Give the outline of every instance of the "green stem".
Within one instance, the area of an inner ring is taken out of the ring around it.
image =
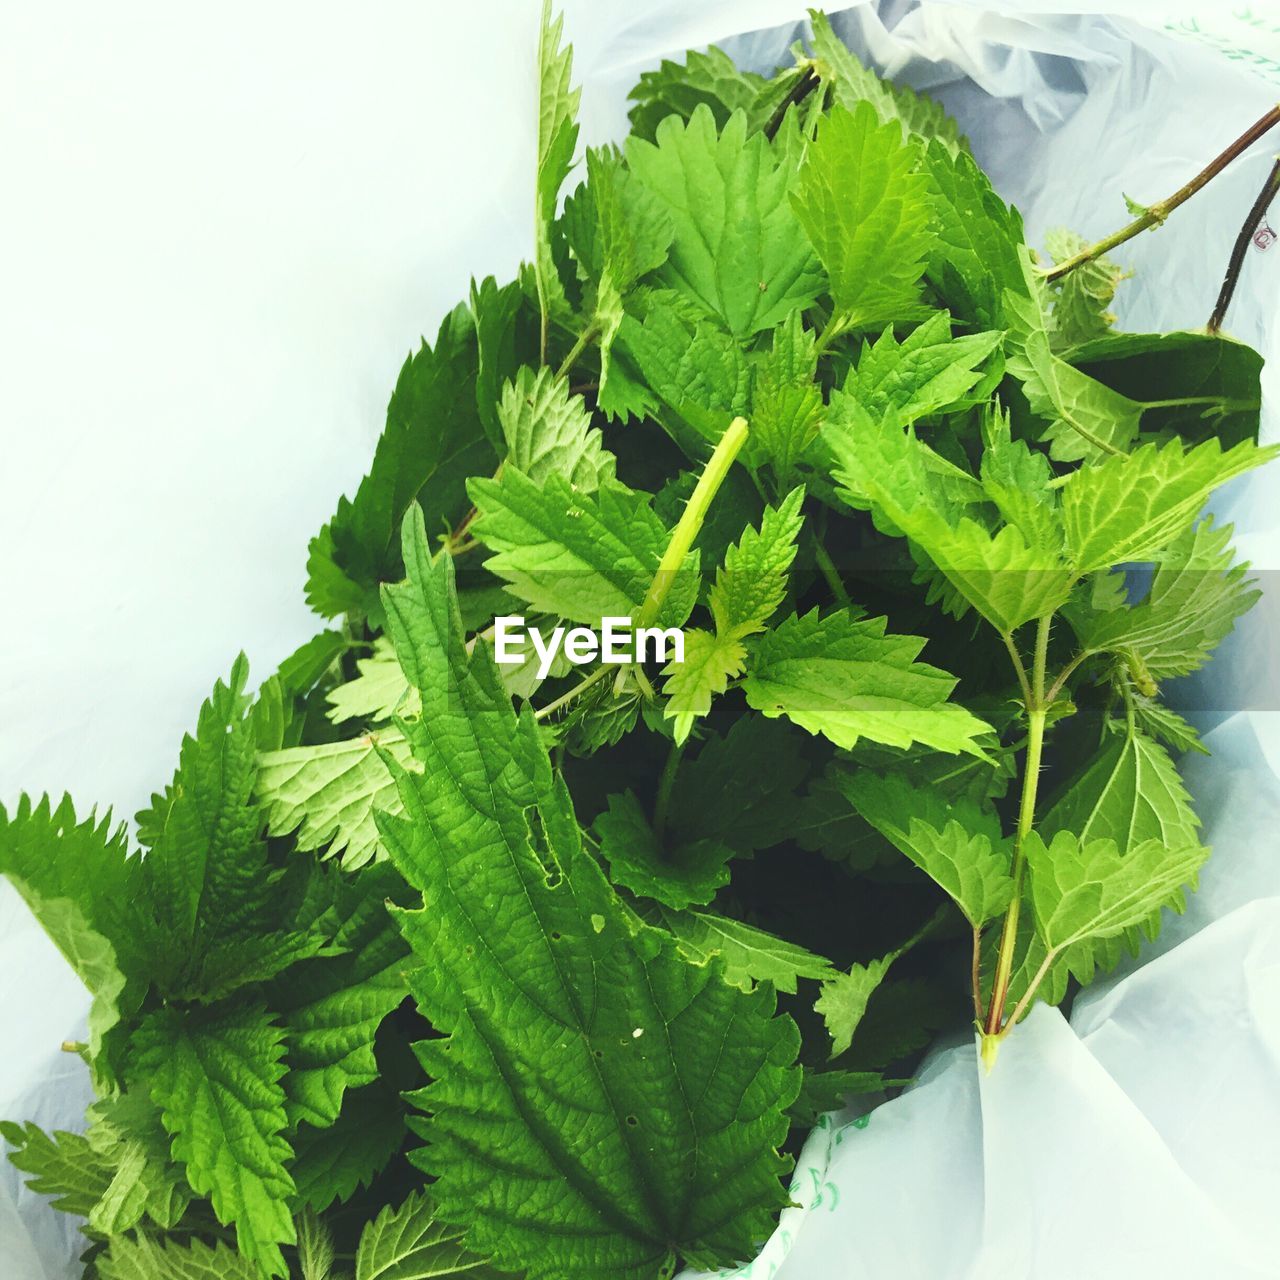
[[[722,435],[706,465],[673,532],[642,604],[637,620],[637,626],[648,627],[655,623],[702,525],[711,503],[748,436],[748,424],[744,418],[736,417]]]
[[[835,312],[825,326],[815,343],[814,354],[815,358],[822,356],[833,341],[844,333],[848,327],[850,318],[847,313]]]
[[[1164,200],[1150,206],[1137,218],[1118,231],[1102,239],[1045,272],[1044,278],[1049,282],[1058,279],[1077,267],[1104,255],[1121,244],[1148,229],[1162,224],[1172,211],[1194,195],[1250,146],[1280,122],[1280,104],[1265,114],[1185,185]]]
[[[673,742],[660,778],[655,800],[653,820],[655,833],[660,849],[664,839],[674,782],[687,744],[687,740],[680,743]]]
[[[1220,406],[1225,410],[1251,410],[1259,407],[1259,402],[1240,399],[1225,399],[1219,396],[1198,396],[1147,401],[1141,402],[1142,411],[1164,408],[1189,407],[1199,405],[1213,405]]]
[[[556,375],[557,379],[566,376],[590,343],[596,336],[596,325],[594,320],[585,327],[564,359],[557,370]]]
[[[1048,644],[1052,614],[1038,620],[1028,706],[1028,738],[1021,797],[1015,839],[1013,866],[1013,894],[1003,923],[985,1028],[985,1038],[997,1037],[1003,1029],[1003,1015],[1012,973],[1026,869],[1025,842],[1033,827],[1042,757],[1046,717],[1044,698]],[[988,1059],[988,1046],[984,1043],[984,1059]]]
[[[541,720],[567,705],[611,673],[612,667],[602,665],[595,670],[567,692],[534,713],[535,720]]]
[[[847,607],[851,604],[851,600],[834,563],[826,549],[821,537],[814,537],[815,560],[819,569],[836,599],[842,606]]]

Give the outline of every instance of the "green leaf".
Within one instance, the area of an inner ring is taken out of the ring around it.
[[[824,119],[799,171],[791,196],[796,215],[826,268],[836,309],[852,327],[875,327],[917,312],[920,297],[919,282],[924,273],[930,245],[928,187],[917,170],[918,148],[904,141],[898,125],[881,123],[871,103],[861,102],[851,111],[838,106]]]
[[[865,964],[854,964],[847,973],[842,973],[823,983],[819,997],[815,1003],[815,1011],[821,1015],[832,1040],[831,1058],[837,1057],[850,1048],[854,1034],[866,1011],[869,1000],[881,983],[898,954],[894,952]]]
[[[951,313],[986,330],[1006,328],[1005,306],[1007,290],[1023,294],[1027,289],[1022,260],[1023,227],[1018,211],[1004,204],[970,154],[934,140],[925,150],[923,171],[927,180],[933,215],[927,277]]]
[[[918,439],[889,420],[876,424],[850,406],[838,420],[832,419],[822,435],[836,457],[836,479],[847,502],[856,507],[870,504],[878,525],[887,532],[905,535],[968,603],[1001,631],[1012,631],[1026,621],[1051,614],[1067,600],[1075,574],[1053,551],[1031,544],[1018,527],[1009,524],[994,534],[965,511],[989,497],[977,481],[947,464]]]
[[[693,1266],[708,1267],[749,1256],[785,1197],[777,1178],[786,1165],[774,1150],[787,1131],[784,1110],[798,1087],[794,1025],[773,1015],[774,994],[764,986],[749,995],[724,983],[713,969],[688,965],[663,932],[636,925],[577,842],[568,802],[527,713],[518,721],[486,655],[466,656],[459,634],[451,560],[431,561],[421,521],[406,523],[407,585],[386,590],[389,623],[399,656],[421,692],[424,716],[411,727],[414,752],[425,773],[402,777],[405,816],[383,824],[391,859],[424,898],[423,910],[397,913],[403,932],[424,964],[410,982],[423,1012],[448,1037],[416,1046],[432,1082],[419,1096],[430,1146],[418,1153],[444,1218],[468,1221],[474,1247],[504,1265],[524,1267],[531,1279],[601,1276],[646,1280],[680,1255]],[[554,876],[530,841],[529,805],[536,805]]]
[[[864,101],[874,108],[881,121],[898,123],[904,139],[936,140],[951,155],[967,147],[956,123],[938,102],[905,86],[899,86],[883,80],[859,63],[853,53],[835,33],[826,14],[811,10],[811,42],[814,54],[814,68],[823,81],[833,85],[836,102],[851,111]]]
[[[739,340],[780,324],[793,309],[809,305],[822,289],[821,274],[787,200],[789,172],[778,164],[766,139],[758,134],[748,137],[746,115],[735,111],[719,134],[710,108],[700,104],[687,123],[670,116],[658,126],[654,144],[633,136],[627,143],[627,156],[635,176],[666,204],[675,232],[669,258],[659,273],[664,282],[696,301]]]
[[[946,818],[935,810],[928,819],[915,815],[920,806],[918,788],[903,775],[878,776],[865,769],[846,775],[841,789],[861,815],[952,898],[974,930],[1004,912],[1012,897],[1011,857],[1007,841],[1001,838],[998,821],[985,814],[972,827],[964,821],[965,809],[939,800]]]
[[[1115,936],[1138,924],[1195,875],[1209,852],[1197,843],[1171,848],[1159,840],[1145,840],[1123,853],[1111,839],[1082,839],[1070,831],[1059,831],[1047,847],[1037,832],[1030,832],[1023,842],[1031,879],[1031,897],[1038,931],[1051,954],[1058,954],[1084,939]]]
[[[578,138],[577,113],[581,91],[572,87],[572,46],[561,47],[563,14],[552,21],[550,0],[544,0],[538,46],[539,107],[538,111],[534,267],[543,326],[543,347],[548,321],[568,311],[568,304],[553,254],[552,230],[559,193],[569,172]]]
[[[1175,438],[1162,445],[1144,444],[1132,453],[1075,471],[1062,487],[1062,512],[1068,550],[1079,572],[1086,573],[1128,561],[1150,559],[1174,541],[1192,523],[1210,493],[1220,485],[1276,456],[1276,448],[1260,449],[1247,440],[1224,452],[1215,439],[1187,449]]]
[[[78,822],[69,796],[55,807],[46,796],[33,806],[29,797],[22,795],[11,818],[0,805],[0,873],[5,874],[93,997],[89,1018],[89,1052],[95,1075],[105,1082],[111,1080],[111,1067],[102,1055],[104,1039],[120,1020],[122,1007],[130,1012],[142,998],[146,982],[146,968],[129,915],[137,891],[140,862],[129,858],[124,825],[112,829],[110,813],[100,819],[94,813]]]
[[[991,728],[960,705],[947,702],[956,680],[937,668],[915,661],[925,641],[918,637],[886,634],[887,619],[855,620],[842,611],[821,618],[816,610],[802,616],[792,616],[754,643],[743,688],[749,705],[770,718],[783,715],[811,733],[820,734],[846,750],[864,738],[904,748],[918,741],[943,752],[982,752],[976,739]]]
[[[683,660],[670,662],[664,669],[665,717],[675,720],[675,741],[684,742],[695,719],[708,714],[713,697],[725,691],[729,681],[742,673],[747,655],[742,640],[764,629],[785,595],[787,575],[796,553],[796,541],[802,526],[803,488],[794,489],[777,507],[766,508],[758,530],[749,527],[738,542],[728,548],[707,600],[715,622],[715,635],[696,628],[686,632]]]
[[[355,1261],[355,1280],[429,1280],[433,1277],[461,1275],[478,1280],[497,1280],[499,1274],[471,1252],[463,1242],[464,1231],[437,1221],[434,1205],[425,1193],[417,1192],[398,1207],[387,1206],[363,1229]]]
[[[1148,590],[1140,603],[1099,609],[1072,604],[1063,609],[1085,650],[1136,654],[1153,680],[1188,674],[1203,665],[1220,642],[1231,632],[1235,623],[1262,595],[1246,577],[1247,566],[1235,563],[1230,545],[1231,527],[1216,529],[1210,516],[1184,531],[1158,558]]]
[[[799,1096],[791,1110],[793,1121],[799,1125],[812,1128],[823,1114],[843,1109],[848,1097],[863,1094],[879,1093],[891,1087],[901,1087],[911,1082],[907,1080],[886,1080],[880,1073],[837,1069],[821,1072],[807,1067]]]
[[[296,1233],[287,1202],[296,1189],[286,1167],[293,1153],[283,1133],[287,1123],[282,1077],[283,1033],[263,1007],[244,1003],[208,1011],[165,1008],[147,1015],[135,1035],[139,1069],[148,1075],[153,1099],[162,1110],[164,1125],[172,1136],[172,1156],[186,1166],[188,1180],[196,1194],[209,1197],[219,1221],[235,1227],[239,1250],[272,1277],[289,1274],[279,1245],[295,1243]]]
[[[334,687],[325,697],[331,709],[325,714],[336,724],[356,719],[374,722],[385,722],[397,714],[412,715],[417,713],[416,695],[410,691],[388,640],[380,635],[374,642],[372,656],[357,659],[357,678]]]
[[[729,882],[727,863],[735,851],[718,840],[706,838],[690,842],[664,841],[654,831],[633,792],[610,795],[607,809],[596,818],[594,825],[612,881],[639,896],[649,898],[677,910],[711,901],[718,889]]]
[[[426,344],[405,362],[388,406],[386,424],[376,448],[370,470],[351,499],[343,497],[331,521],[312,542],[308,564],[307,602],[326,617],[349,613],[377,618],[379,582],[402,577],[396,531],[408,504],[417,500],[431,515],[434,528],[457,519],[465,509],[465,482],[468,475],[492,472],[498,458],[480,420],[477,404],[478,357],[474,321],[466,306],[459,306],[444,319],[434,348]]]
[[[1049,284],[1054,295],[1052,314],[1056,344],[1067,347],[1083,344],[1107,332],[1116,320],[1109,309],[1119,285],[1128,273],[1104,255],[1083,263]],[[1055,264],[1066,261],[1089,246],[1085,238],[1069,230],[1058,228],[1046,232],[1045,247]]]
[[[889,417],[905,425],[921,418],[966,407],[972,401],[968,393],[985,378],[979,367],[1000,347],[1001,333],[979,333],[952,339],[949,314],[940,311],[915,328],[902,342],[898,342],[890,325],[873,345],[865,342],[858,360],[843,384],[842,395],[853,400],[874,419]]]
[[[109,1188],[115,1171],[113,1162],[95,1150],[83,1135],[60,1131],[48,1135],[34,1123],[19,1124],[0,1120],[0,1135],[12,1149],[7,1155],[17,1170],[31,1175],[26,1184],[37,1194],[51,1196],[53,1208],[81,1217],[87,1217]]]
[[[315,687],[333,664],[348,648],[347,639],[337,630],[324,630],[303,644],[280,664],[277,674],[284,695],[289,698],[303,697]]]
[[[260,1280],[261,1272],[257,1264],[222,1242],[212,1246],[194,1239],[187,1245],[172,1240],[157,1242],[144,1235],[135,1237],[115,1236],[107,1253],[97,1258],[95,1264],[99,1280]]]
[[[740,71],[730,57],[713,45],[704,52],[691,49],[682,64],[664,58],[658,68],[644,72],[627,97],[636,104],[629,111],[632,135],[653,142],[660,122],[674,114],[687,121],[699,106],[704,105],[713,114],[717,128],[723,128],[735,110],[750,111],[768,84],[758,73]]]
[[[374,1038],[381,1021],[407,997],[408,950],[386,911],[388,901],[404,894],[398,878],[385,863],[336,880],[333,910],[334,942],[345,954],[297,965],[271,986],[270,1003],[286,1033],[288,1072],[283,1081],[290,1126],[303,1122],[321,1127],[333,1124],[338,1117],[346,1091],[373,1083],[379,1074],[374,1055]]]
[[[780,486],[788,483],[797,463],[816,436],[824,410],[822,393],[815,381],[817,360],[814,337],[803,325],[802,314],[798,309],[774,331],[771,349],[758,357],[751,395],[749,452],[753,458],[771,463]]]
[[[400,804],[397,788],[379,753],[379,748],[406,767],[412,767],[409,747],[398,730],[389,728],[354,739],[292,748],[260,755],[257,788],[271,835],[282,836],[294,832],[299,851],[323,850],[326,856],[341,856],[344,867],[354,869],[382,856],[374,816],[375,809],[397,810]]]
[[[567,381],[544,366],[536,372],[526,367],[519,371],[514,382],[504,387],[498,413],[507,450],[506,465],[512,466],[540,486],[551,474],[564,478],[574,490],[591,494],[603,483],[615,480],[616,460],[603,446],[601,432],[591,426],[591,418],[580,396],[570,396]]]
[[[494,277],[487,277],[478,285],[472,280],[470,295],[470,307],[476,329],[477,349],[477,366],[475,394],[478,415],[486,436],[495,450],[500,450],[503,443],[497,408],[502,388],[522,366],[538,362],[537,320],[519,279],[499,288]]]
[[[651,295],[643,322],[625,316],[620,329],[620,345],[636,365],[646,383],[669,412],[660,412],[661,422],[691,458],[702,458],[736,415],[744,410],[748,401],[751,368],[739,344],[710,320],[691,319],[672,303],[672,295],[665,291]]]
[[[681,951],[696,964],[704,964],[714,956],[723,964],[725,981],[748,991],[758,982],[769,982],[780,992],[795,994],[800,977],[822,981],[834,978],[837,972],[829,960],[763,930],[731,918],[713,913],[688,910],[662,912],[663,925],[676,937]]]
[[[511,592],[539,611],[595,627],[604,616],[627,617],[636,615],[657,569],[668,535],[646,496],[614,483],[604,484],[594,496],[577,493],[562,477],[551,475],[541,487],[512,468],[505,468],[499,480],[473,480],[471,490],[479,515],[473,526],[475,536],[496,552],[485,566],[506,582]]]

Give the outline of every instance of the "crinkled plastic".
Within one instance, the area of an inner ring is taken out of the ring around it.
[[[1277,1275],[1280,1265],[1280,849],[1280,702],[1275,651],[1277,600],[1268,572],[1280,566],[1279,478],[1273,467],[1235,484],[1214,503],[1261,574],[1264,598],[1202,676],[1179,690],[1214,754],[1186,763],[1186,775],[1214,850],[1197,894],[1141,957],[1078,997],[1069,1017],[1040,1006],[1004,1045],[995,1072],[984,1074],[969,1043],[937,1048],[908,1092],[866,1114],[829,1117],[811,1134],[793,1179],[794,1202],[754,1263],[725,1274],[758,1280],[1131,1280],[1240,1280]],[[998,188],[1021,207],[1033,243],[1055,224],[1102,235],[1125,217],[1120,192],[1146,202],[1168,194],[1275,101],[1280,75],[1280,13],[1205,0],[989,0],[985,3],[880,0],[840,12],[836,28],[865,60],[896,79],[936,93],[957,117]],[[584,140],[615,140],[626,131],[625,94],[641,71],[690,47],[720,42],[740,61],[767,71],[805,27],[802,0],[568,0],[566,21],[582,83]],[[8,885],[0,884],[0,1115],[77,1128],[89,1091],[83,1067],[58,1044],[82,1035],[86,996]],[[1125,245],[1116,256],[1136,272],[1117,299],[1122,329],[1160,330],[1204,325],[1239,221],[1273,158],[1260,145],[1160,229]],[[77,1275],[75,1233],[5,1166],[0,1173],[0,1273],[13,1280],[68,1280]],[[467,158],[431,147],[433,128],[423,124],[413,165],[428,167],[438,208],[422,208],[422,232],[465,245],[467,269],[479,273],[529,248],[518,219],[496,218],[465,232],[455,217],[474,181],[455,181]],[[422,75],[456,80],[459,105],[483,99],[531,47],[527,15],[499,3],[471,5],[468,25],[490,49],[488,60],[424,47]],[[1264,376],[1264,439],[1280,439],[1280,250],[1251,252],[1226,328],[1271,357]],[[283,319],[250,375],[267,387],[304,344],[331,341],[348,299],[334,293]],[[366,262],[387,270],[385,247],[353,232],[349,207],[317,201],[306,210],[307,243],[337,245],[341,279]],[[492,191],[526,201],[526,178],[512,178],[531,139],[517,112],[505,125],[519,145],[494,143],[487,170]],[[273,537],[299,549],[318,523],[314,503],[295,501],[274,510]],[[40,776],[94,776],[65,734],[41,741]],[[306,638],[305,619],[281,614],[255,636],[267,660]],[[218,120],[217,146],[258,145],[259,117],[251,112]],[[313,25],[308,54],[341,63],[345,24]],[[279,561],[241,568],[260,592],[297,592]],[[383,72],[374,58],[354,69],[354,104]],[[343,135],[390,126],[353,104]],[[204,547],[184,528],[170,528],[177,560]],[[164,775],[172,753],[139,764],[140,786]],[[330,423],[327,438],[358,475],[360,447],[339,443]],[[258,33],[292,51],[294,31],[282,23]],[[52,724],[76,723],[71,705],[39,707]],[[99,662],[126,671],[137,655],[122,646]],[[407,179],[387,156],[388,200]],[[123,783],[116,799],[128,806],[144,794]],[[267,423],[268,436],[299,429],[286,421]],[[229,292],[223,325],[241,321]]]

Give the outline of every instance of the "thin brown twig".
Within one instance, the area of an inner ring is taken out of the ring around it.
[[[763,128],[763,132],[770,141],[774,138],[781,127],[787,111],[804,100],[821,81],[811,66],[807,66]]]
[[[1045,272],[1045,280],[1050,281],[1058,279],[1075,268],[1099,257],[1149,228],[1162,224],[1171,212],[1200,190],[1254,143],[1280,122],[1280,104],[1266,113],[1186,184],[1170,196],[1146,208],[1140,216],[1120,230],[1088,247]]]
[[[1280,158],[1277,158],[1266,180],[1251,207],[1234,244],[1222,286],[1207,326],[1209,332],[1215,334],[1219,332],[1234,294],[1243,265],[1248,246],[1263,220],[1272,201],[1280,189]]]

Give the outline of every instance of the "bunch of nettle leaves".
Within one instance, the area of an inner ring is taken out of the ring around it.
[[[786,1202],[787,1147],[842,1097],[891,1087],[934,1033],[976,1021],[986,1062],[1033,1001],[1059,1002],[1176,909],[1207,853],[1170,753],[1200,749],[1192,727],[1159,700],[1160,682],[1198,668],[1255,597],[1222,529],[1197,516],[1213,488],[1257,465],[1258,355],[1215,333],[1115,334],[1105,311],[1121,273],[1065,234],[1046,270],[939,107],[868,74],[815,16],[811,53],[767,81],[712,50],[642,78],[626,148],[587,151],[584,181],[557,208],[578,142],[569,52],[543,19],[535,261],[511,284],[481,283],[402,370],[369,474],[311,545],[309,601],[340,624],[315,636],[251,696],[243,659],[203,706],[171,783],[127,831],[44,800],[0,816],[0,863],[94,994],[85,1057],[98,1092],[84,1136],[6,1124],[13,1159],[61,1209],[87,1217],[88,1274],[109,1280],[474,1276],[640,1280],[749,1258]],[[544,627],[618,617],[683,631],[684,662],[583,666],[494,663],[494,618],[513,614]]]

